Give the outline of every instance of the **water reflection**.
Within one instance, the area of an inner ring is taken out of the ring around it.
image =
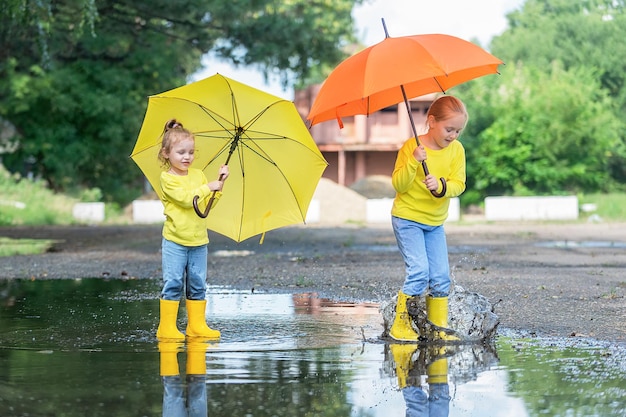
[[[406,417],[448,417],[450,406],[450,382],[459,385],[476,379],[480,373],[488,370],[497,363],[497,359],[494,346],[487,344],[441,346],[420,346],[409,344],[391,343],[385,351],[386,369],[388,373],[395,373],[398,387],[401,391],[406,405]]]
[[[439,354],[439,348],[426,348],[418,349],[417,345],[399,344],[390,344],[389,349],[393,357],[398,381],[398,385],[402,392],[406,405],[406,417],[449,417],[449,403],[451,398],[449,394],[447,357],[443,353]],[[427,377],[428,388],[422,388],[422,375]],[[412,374],[410,379],[408,374]]]
[[[626,356],[623,349],[573,338],[568,340],[524,339],[502,332],[493,345],[464,345],[442,349],[380,343],[382,320],[376,304],[343,304],[321,299],[315,294],[269,294],[234,291],[228,288],[211,288],[208,314],[222,332],[220,343],[196,346],[191,343],[167,347],[156,343],[154,336],[158,320],[159,280],[86,280],[0,281],[0,413],[3,417],[32,416],[163,416],[175,410],[189,414],[193,409],[210,416],[323,416],[382,417],[406,415],[407,408],[421,416],[467,417],[560,415],[609,416],[626,414]]]
[[[342,303],[320,298],[315,293],[283,294],[251,293],[225,288],[213,288],[207,297],[208,305],[207,314],[218,329],[222,330],[222,337],[217,350],[234,351],[245,351],[305,349],[316,349],[360,342],[364,339],[377,339],[382,330],[382,320],[377,303]]]
[[[186,344],[186,374],[184,382],[181,376],[178,358],[178,354],[182,349],[183,343],[173,342],[158,342],[160,366],[160,373],[163,383],[163,417],[207,417],[206,365],[205,356],[210,344],[200,341],[191,341]]]

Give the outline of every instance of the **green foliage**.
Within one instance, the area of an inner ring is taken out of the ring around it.
[[[104,200],[126,204],[142,192],[143,175],[128,157],[138,134],[147,103],[147,96],[185,84],[188,77],[200,69],[202,57],[209,51],[231,61],[282,74],[284,79],[305,77],[313,65],[336,64],[343,57],[341,46],[353,40],[352,6],[361,0],[327,0],[251,1],[191,0],[183,3],[160,0],[125,2],[106,0],[41,1],[37,2],[10,0],[10,6],[0,16],[0,116],[16,127],[21,137],[19,151],[3,157],[3,161],[12,171],[26,173],[24,161],[34,160],[28,171],[44,178],[53,190],[60,191],[81,187],[102,189]]]
[[[33,239],[13,239],[0,236],[0,257],[35,254],[45,253],[53,244],[55,242],[51,240]]]
[[[501,68],[502,76],[483,78],[459,87],[460,95],[467,101],[470,114],[470,122],[462,140],[467,147],[469,196],[464,198],[464,203],[474,203],[489,195],[523,195],[568,194],[584,192],[603,192],[623,190],[626,182],[626,130],[621,113],[626,110],[625,65],[620,55],[626,52],[626,45],[620,39],[626,38],[626,11],[623,1],[565,0],[527,0],[523,7],[508,16],[510,29],[492,41],[492,52],[508,64]]]
[[[579,196],[579,202],[582,204],[595,204],[597,208],[594,212],[588,213],[588,215],[596,215],[605,221],[622,221],[626,219],[626,194],[620,193],[594,193],[590,194],[583,194]]]
[[[613,97],[626,98],[626,93],[623,88],[626,77],[626,64],[622,58],[626,52],[626,45],[623,41],[626,31],[626,2],[609,0],[526,0],[522,9],[508,15],[510,29],[492,41],[492,51],[507,62],[514,63],[522,61],[526,65],[532,65],[542,68],[557,60],[562,62],[566,69],[583,66],[596,67],[602,87],[607,89]],[[625,101],[619,100],[623,106]]]
[[[36,225],[59,224],[70,224],[72,220],[72,208],[76,200],[63,195],[57,195],[41,181],[31,181],[9,173],[0,164],[0,226],[15,225]]]
[[[100,189],[98,188],[93,188],[91,189],[87,189],[81,190],[79,198],[81,202],[97,202],[101,201],[102,197],[102,193]]]
[[[467,140],[469,188],[493,195],[502,194],[527,195],[531,192],[537,194],[554,194],[575,193],[581,191],[609,191],[617,185],[610,175],[609,161],[621,144],[620,132],[624,124],[613,110],[612,102],[598,84],[595,72],[584,67],[567,71],[556,63],[542,70],[521,65],[514,68],[508,68],[498,80],[500,85],[498,89],[490,89],[488,94],[478,95],[478,100],[470,100],[470,114],[478,113],[479,123],[490,120],[488,127],[478,132],[470,127],[472,134]],[[472,96],[472,88],[468,93]]]
[[[266,70],[288,69],[301,78],[310,73],[311,69],[325,63],[336,64],[344,57],[341,47],[355,40],[352,34],[353,23],[351,13],[353,6],[361,1],[343,1],[329,0],[301,1],[216,1],[211,10],[212,19],[229,22],[228,38],[216,43],[214,51],[217,55],[245,65],[256,65]],[[277,54],[277,48],[282,48],[282,52]]]

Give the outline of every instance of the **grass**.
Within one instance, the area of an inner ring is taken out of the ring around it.
[[[13,239],[0,236],[0,257],[45,253],[55,242],[54,240],[30,239]]]
[[[311,279],[304,276],[298,276],[300,277],[296,277],[295,284],[298,287],[310,287],[315,285],[315,281]]]
[[[581,216],[586,216],[596,215],[605,221],[621,221],[626,220],[626,194],[618,193],[613,193],[609,194],[590,194],[579,196],[579,204],[595,204],[598,209],[594,212],[585,214],[581,212]]]
[[[26,225],[30,226],[47,225],[67,225],[80,223],[73,216],[73,208],[76,203],[83,201],[99,201],[101,194],[98,189],[82,190],[80,198],[65,194],[57,193],[47,187],[44,181],[25,179],[16,174],[10,174],[0,163],[0,226],[15,226]],[[127,221],[118,205],[106,203],[105,208],[106,223],[126,223]]]
[[[615,288],[608,293],[603,294],[601,297],[601,298],[606,299],[610,299],[610,300],[619,298],[623,298],[623,296],[619,294],[617,289]]]
[[[73,222],[72,209],[77,200],[64,195],[56,194],[41,181],[31,181],[9,173],[4,167],[0,164],[0,226],[14,225],[32,225],[69,224]]]
[[[35,181],[23,178],[18,175],[11,175],[0,163],[0,226],[30,226],[53,225],[68,225],[78,223],[73,217],[73,206],[81,200],[67,195],[56,193],[49,189],[43,181]],[[0,236],[0,257],[18,255],[43,253],[49,249],[54,242],[50,240],[20,239],[12,239]],[[108,204],[105,209],[107,219],[112,218],[111,222],[120,222],[119,211]]]

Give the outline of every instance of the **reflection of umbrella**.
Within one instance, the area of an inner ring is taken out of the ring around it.
[[[307,117],[312,125],[336,118],[342,127],[341,118],[361,114],[368,115],[378,110],[405,101],[414,135],[417,141],[417,135],[408,99],[435,92],[444,92],[451,87],[484,75],[496,73],[498,66],[503,62],[476,45],[456,37],[438,34],[408,36],[393,38],[389,36],[385,27],[386,38],[381,42],[363,50],[340,63],[331,73],[322,86]],[[425,173],[429,174],[426,164],[422,163]],[[441,195],[445,194],[445,181],[442,180],[444,189]]]
[[[196,136],[195,167],[202,169],[209,178],[215,177],[221,164],[229,164],[230,175],[218,204],[196,212],[202,217],[207,217],[207,228],[229,237],[238,242],[276,228],[304,222],[311,199],[327,163],[321,154],[293,103],[217,74],[211,77],[150,97],[146,114],[138,139],[131,156],[144,173],[156,192],[161,196],[160,181],[161,168],[157,156],[160,149],[164,123],[174,117]]]

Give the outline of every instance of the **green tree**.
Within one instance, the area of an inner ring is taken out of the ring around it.
[[[142,174],[128,157],[140,128],[149,95],[182,85],[201,68],[201,59],[208,52],[238,64],[257,66],[264,72],[279,72],[285,81],[304,78],[317,65],[335,64],[343,58],[342,47],[353,40],[352,6],[362,0],[240,0],[132,1],[96,0],[34,1],[2,0],[0,38],[0,116],[17,128],[21,141],[18,151],[3,157],[3,162],[12,170],[23,170],[24,161],[31,160],[34,173],[41,176],[56,190],[71,190],[78,187],[101,187],[106,199],[125,203],[141,192]]]
[[[506,69],[501,76],[477,81],[464,95],[469,97],[470,122],[465,140],[468,162],[468,189],[474,190],[473,199],[490,195],[515,194],[554,194],[607,191],[615,188],[616,182],[611,176],[609,167],[615,152],[620,150],[622,139],[620,135],[624,125],[614,112],[614,103],[599,83],[596,72],[588,68],[564,69],[556,62],[543,69],[521,64]],[[484,83],[490,84],[492,88],[485,88]]]
[[[580,67],[592,68],[595,72],[601,88],[605,89],[616,104],[616,111],[623,113],[626,109],[626,61],[622,58],[626,53],[626,45],[623,41],[626,37],[626,0],[527,0],[522,9],[511,13],[508,17],[510,29],[501,36],[495,38],[492,43],[492,50],[506,62],[513,63],[521,61],[527,66],[532,65],[542,68],[554,61],[560,61],[567,70]],[[626,182],[625,158],[626,138],[623,137],[621,142],[610,157],[609,166],[612,177],[622,183]]]
[[[465,199],[475,203],[487,195],[516,194],[554,194],[584,192],[613,191],[623,188],[626,177],[626,145],[623,122],[619,116],[626,108],[626,65],[620,57],[626,53],[626,45],[621,41],[626,35],[625,1],[583,0],[527,0],[522,8],[508,15],[509,29],[492,40],[490,51],[505,62],[501,76],[484,78],[459,87],[471,110],[471,121],[464,135],[468,150],[468,191]]]
[[[602,87],[607,89],[613,97],[619,98],[622,106],[626,106],[626,91],[624,87],[626,79],[626,63],[622,58],[626,53],[626,44],[622,41],[626,36],[626,1],[620,0],[527,0],[522,9],[513,12],[508,15],[510,29],[492,41],[492,51],[507,62],[523,61],[527,65],[543,67],[556,60],[561,61],[566,69],[582,66],[590,66],[598,69]]]

